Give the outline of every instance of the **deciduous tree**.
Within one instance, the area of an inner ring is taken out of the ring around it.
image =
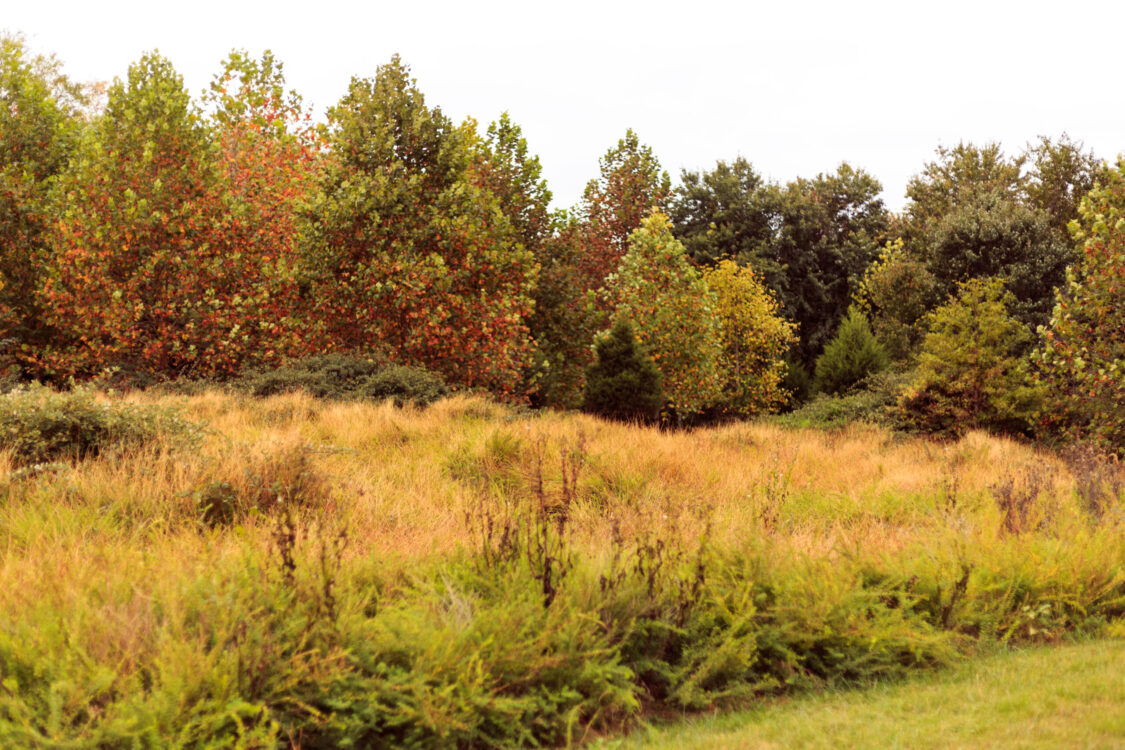
[[[109,91],[105,113],[89,129],[75,161],[59,181],[58,200],[67,206],[53,230],[54,264],[43,290],[61,337],[40,359],[45,369],[57,375],[92,375],[108,367],[119,367],[128,375],[154,379],[182,375],[231,375],[250,365],[273,361],[291,352],[296,229],[294,205],[309,184],[303,170],[311,158],[309,143],[283,136],[288,111],[279,103],[253,100],[262,83],[262,70],[236,56],[228,64],[221,81],[240,80],[239,91],[222,99],[214,128],[193,103],[169,61],[151,53],[129,68],[128,81],[116,81]]]
[[[902,396],[899,407],[901,419],[921,430],[939,434],[958,435],[969,429],[986,428],[1018,433],[1028,431],[1041,403],[1042,389],[1032,383],[1024,354],[1032,333],[1008,312],[1015,299],[1005,291],[1003,279],[976,278],[961,285],[958,296],[935,311],[921,351],[915,384]]]
[[[72,154],[80,126],[81,89],[61,74],[56,58],[30,53],[21,37],[0,35],[0,340],[4,340],[3,359],[26,366],[53,335],[44,321],[45,311],[38,292],[49,257],[46,236],[52,213],[48,198],[54,181]]]
[[[1049,325],[1045,328],[1035,359],[1048,394],[1047,422],[1075,438],[1094,440],[1119,453],[1125,454],[1125,160],[1119,160],[1116,168],[1106,171],[1102,183],[1081,202],[1081,221],[1075,224],[1076,236],[1083,244],[1080,260],[1069,270]]]
[[[473,158],[480,146],[473,122],[457,127],[439,109],[429,107],[405,65],[396,57],[379,69],[374,79],[354,79],[345,97],[330,113],[329,142],[333,152],[322,186],[322,198],[314,210],[308,259],[326,347],[362,351],[385,346],[393,359],[434,369],[454,385],[487,387],[503,395],[517,392],[531,349],[526,320],[531,310],[535,275],[534,258],[524,247],[495,194],[472,179]]]
[[[675,234],[695,263],[701,265],[714,265],[725,259],[733,260],[740,265],[753,267],[759,274],[776,277],[779,272],[768,253],[774,230],[774,217],[762,196],[767,184],[747,160],[740,157],[729,163],[720,160],[712,171],[704,172],[682,171],[680,186],[674,192],[669,213],[673,222]]]
[[[784,358],[797,338],[794,325],[780,316],[776,299],[751,268],[738,266],[733,260],[722,260],[714,268],[704,272],[704,280],[715,296],[715,313],[719,323],[722,346],[719,367],[722,394],[719,409],[725,413],[745,416],[774,409],[783,403],[788,395],[782,386],[786,367]]]
[[[889,217],[880,197],[881,184],[864,171],[843,163],[834,174],[821,175],[814,179],[800,179],[772,190],[776,231],[770,247],[772,262],[781,270],[776,289],[785,317],[798,323],[800,339],[797,359],[807,366],[812,364],[834,332],[850,303],[866,269],[883,243]]]
[[[672,235],[670,222],[664,214],[653,212],[631,236],[629,249],[616,272],[608,277],[601,294],[615,318],[624,318],[633,322],[637,339],[654,360],[662,376],[668,416],[691,417],[719,399],[722,386],[720,367],[723,345],[719,319],[716,315],[716,296],[688,260],[683,247]]]

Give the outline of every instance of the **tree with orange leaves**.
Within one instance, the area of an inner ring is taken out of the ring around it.
[[[63,209],[52,230],[53,264],[41,294],[62,337],[40,354],[39,365],[46,375],[90,376],[112,367],[143,380],[188,375],[198,376],[231,375],[250,365],[276,360],[294,347],[293,312],[297,226],[293,213],[302,194],[312,184],[305,173],[313,157],[312,143],[282,135],[281,120],[291,115],[269,95],[243,108],[231,106],[236,96],[218,96],[219,111],[212,126],[194,105],[169,61],[150,53],[129,69],[128,81],[116,81],[109,91],[105,113],[89,129],[69,170],[59,180],[56,198]],[[243,100],[271,74],[235,56],[223,76],[239,80]]]

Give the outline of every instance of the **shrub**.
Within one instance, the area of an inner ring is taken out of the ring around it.
[[[301,390],[319,398],[346,400],[351,399],[378,400],[393,399],[397,407],[409,403],[425,406],[447,395],[448,390],[444,381],[439,375],[420,367],[388,364],[380,357],[366,357],[338,354],[330,354],[296,360],[276,369],[256,372],[243,379],[237,386],[257,396],[266,396]]]
[[[796,357],[794,352],[789,352],[784,361],[785,369],[782,387],[790,396],[789,407],[794,407],[807,401],[813,393],[813,378],[807,367]]]
[[[1020,355],[1030,339],[1030,333],[1025,326],[1009,314],[1007,305],[1013,298],[1005,292],[1003,279],[977,279],[962,285],[960,296],[935,311],[920,356],[917,382],[901,399],[899,410],[905,423],[926,432],[955,436],[975,427],[1019,433],[1027,432],[1042,399],[1041,389],[1031,383],[1024,360]]]
[[[828,429],[841,427],[854,422],[867,422],[893,429],[899,426],[895,411],[899,397],[913,374],[884,370],[861,381],[848,393],[840,395],[821,394],[794,411],[779,418],[780,423],[793,426]]]
[[[240,379],[238,386],[256,396],[266,396],[301,390],[321,398],[350,398],[356,395],[367,378],[379,372],[384,365],[380,359],[341,354],[329,354],[295,360],[276,368],[255,371]]]
[[[357,393],[363,398],[374,400],[393,399],[396,406],[402,406],[408,402],[423,407],[445,396],[448,390],[441,377],[423,368],[408,366],[394,365],[363,379]]]
[[[875,338],[867,318],[858,308],[853,306],[841,323],[834,338],[829,343],[816,362],[814,389],[819,392],[834,394],[845,391],[865,378],[885,368],[889,362],[886,352]]]
[[[208,526],[228,525],[247,514],[268,513],[280,507],[291,508],[306,508],[324,504],[328,498],[329,486],[326,479],[313,467],[309,449],[301,445],[291,445],[265,455],[240,455],[238,463],[240,471],[228,472],[229,463],[210,470],[198,482],[190,497],[200,520]]]
[[[663,396],[660,373],[651,359],[637,345],[630,322],[620,317],[611,330],[596,341],[595,348],[595,361],[587,371],[584,410],[607,418],[648,422],[657,418],[663,405]]]
[[[91,389],[80,388],[70,392],[59,392],[43,386],[34,385],[16,389],[0,397],[0,447],[10,450],[17,464],[39,464],[61,459],[81,459],[95,456],[107,451],[136,448],[158,440],[172,439],[180,443],[195,444],[202,436],[201,427],[186,420],[175,409],[116,401],[99,400]]]

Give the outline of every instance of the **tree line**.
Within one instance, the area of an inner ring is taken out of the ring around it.
[[[0,39],[0,355],[10,374],[59,382],[115,371],[137,384],[175,378],[226,378],[314,353],[345,352],[428,368],[454,387],[485,389],[505,399],[561,408],[588,404],[587,379],[616,322],[619,351],[635,346],[656,367],[661,419],[750,415],[791,406],[818,392],[846,393],[886,366],[911,373],[896,405],[903,420],[932,432],[972,424],[1027,432],[1045,426],[1122,445],[1122,225],[1125,208],[1123,166],[1110,167],[1067,136],[1039,140],[1012,157],[995,144],[943,146],[909,183],[903,212],[886,210],[876,178],[846,163],[813,178],[770,183],[742,157],[672,179],[632,130],[606,152],[576,207],[552,212],[550,191],[519,127],[506,115],[482,130],[475,121],[455,122],[427,100],[398,56],[351,84],[323,123],[315,123],[274,57],[232,52],[203,96],[192,98],[168,59],[147,53],[99,96],[65,77],[56,58],[32,53],[18,36]]]

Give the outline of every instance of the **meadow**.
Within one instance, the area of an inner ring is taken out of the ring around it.
[[[762,699],[906,677],[1014,646],[1125,636],[1125,530],[1120,467],[1087,451],[1054,452],[977,431],[946,443],[859,424],[826,430],[796,428],[768,419],[679,432],[607,422],[586,415],[529,411],[462,394],[422,408],[284,394],[263,399],[212,389],[195,395],[84,393],[90,405],[147,428],[55,457],[30,451],[47,433],[21,443],[9,422],[0,466],[0,744],[6,747],[493,747],[576,744],[614,736],[661,717],[756,706]],[[55,396],[33,395],[43,410],[61,409]]]

